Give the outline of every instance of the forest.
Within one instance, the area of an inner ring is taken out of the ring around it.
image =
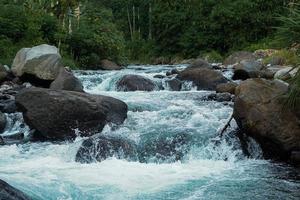
[[[120,64],[133,63],[151,63],[155,58],[163,57],[169,60],[176,60],[200,57],[208,54],[216,60],[220,60],[232,52],[238,50],[252,50],[271,48],[284,48],[300,42],[300,9],[296,0],[201,0],[106,0],[0,0],[0,63],[10,65],[17,51],[23,47],[29,47],[40,44],[45,43],[57,46],[64,59],[65,64],[73,68],[90,69],[97,69],[101,59],[110,59]]]

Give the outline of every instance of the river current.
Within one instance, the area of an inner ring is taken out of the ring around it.
[[[128,117],[122,126],[117,128],[105,127],[102,134],[114,134],[131,139],[137,143],[145,143],[156,137],[171,139],[176,135],[184,134],[190,138],[189,147],[185,152],[183,160],[175,162],[151,158],[145,163],[133,162],[111,158],[99,163],[83,164],[75,162],[75,155],[82,142],[85,138],[77,138],[75,142],[68,142],[55,144],[46,142],[40,143],[29,143],[16,145],[0,146],[0,178],[17,188],[23,191],[34,199],[51,200],[128,200],[198,200],[249,199],[300,199],[300,171],[285,164],[276,163],[263,159],[260,147],[253,139],[247,138],[249,157],[244,154],[239,141],[234,133],[237,125],[233,121],[222,139],[218,134],[231,117],[233,106],[233,102],[220,102],[204,100],[206,96],[215,92],[207,91],[198,91],[189,83],[185,83],[181,91],[170,91],[168,85],[164,79],[154,78],[154,75],[163,75],[168,71],[174,68],[174,66],[130,66],[122,71],[75,71],[76,76],[83,82],[86,92],[110,96],[120,99],[127,103],[129,109]],[[116,83],[125,74],[138,74],[149,78],[156,82],[158,86],[154,92],[116,92]],[[21,114],[10,114],[8,125],[4,134],[8,135],[19,132],[28,132],[28,127],[23,125]],[[186,66],[175,66],[182,69]],[[230,72],[224,74],[229,76]]]

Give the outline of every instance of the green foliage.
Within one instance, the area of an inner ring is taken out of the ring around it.
[[[82,24],[80,28],[76,30],[71,34],[69,36],[66,42],[69,46],[70,50],[73,54],[74,59],[78,62],[80,66],[84,68],[88,68],[97,69],[102,59],[109,59],[117,61],[121,59],[124,48],[124,40],[122,34],[118,31],[116,27],[112,22],[112,15],[110,11],[104,8],[98,7],[94,8],[92,3],[88,9],[89,10],[82,20]]]
[[[211,52],[206,52],[200,55],[202,56],[199,56],[209,62],[214,63],[219,63],[223,62],[224,59],[223,56],[216,51],[209,51]]]
[[[282,49],[275,53],[271,56],[264,59],[263,62],[264,64],[268,64],[274,58],[279,58],[284,62],[281,64],[288,65],[296,66],[300,64],[300,58],[296,53],[296,52],[290,50]]]
[[[16,0],[12,1],[6,0],[0,0],[0,43],[1,61],[10,64],[16,52],[21,48],[46,43],[58,46],[62,55],[70,59],[81,68],[87,68],[98,69],[101,59],[109,59],[119,62],[124,62],[128,59],[132,61],[149,62],[155,58],[160,57],[173,58],[171,57],[191,58],[199,56],[202,51],[213,59],[218,61],[222,59],[218,53],[224,55],[232,51],[244,49],[253,50],[269,47],[274,35],[276,26],[283,24],[278,31],[281,39],[290,43],[299,41],[299,14],[297,6],[293,6],[293,10],[287,10],[283,9],[289,1],[283,0],[270,0],[266,1],[258,0],[174,0],[170,1],[160,0],[83,0]]]
[[[295,44],[293,43],[299,44],[300,42],[300,4],[292,4],[292,6],[288,8],[286,8],[287,15],[282,15],[278,18],[281,22],[280,26],[277,27],[278,30],[277,35],[277,41],[285,46]]]

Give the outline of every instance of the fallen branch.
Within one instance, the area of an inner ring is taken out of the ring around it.
[[[230,124],[233,118],[233,114],[232,114],[229,120],[225,125],[221,131],[218,135],[220,135],[221,139],[222,138],[224,134],[228,127],[230,127]]]

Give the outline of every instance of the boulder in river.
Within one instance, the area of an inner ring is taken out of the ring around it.
[[[197,86],[198,91],[199,90],[215,90],[217,86],[218,85],[222,83],[228,83],[227,79],[223,76],[221,72],[217,71],[207,68],[188,68],[182,71],[181,71],[177,77],[180,80],[188,81],[192,81],[195,86]]]
[[[85,163],[100,162],[110,157],[115,157],[119,159],[136,160],[137,160],[137,150],[136,146],[133,141],[130,141],[124,138],[122,138],[115,136],[100,135],[96,135],[84,141],[78,151],[75,158],[76,162]]]
[[[150,136],[146,134],[142,139],[141,137],[141,142],[139,145],[139,161],[143,163],[154,162],[174,162],[180,160],[182,160],[188,151],[190,147],[191,136],[186,133],[177,133],[175,134],[160,134],[150,135]]]
[[[117,83],[117,90],[120,91],[151,91],[155,90],[156,86],[156,84],[151,80],[145,77],[138,75],[124,75]]]
[[[109,60],[105,59],[103,60],[101,60],[100,65],[101,69],[106,70],[119,70],[123,69],[123,67],[118,65],[118,64],[115,63]]]
[[[4,181],[0,179],[0,199],[3,200],[28,200],[32,199],[30,198],[25,194],[19,190],[13,187]]]
[[[217,93],[226,93],[226,92],[231,94],[235,94],[235,90],[238,85],[237,83],[233,82],[227,82],[229,83],[224,83],[217,85],[216,90]]]
[[[234,74],[232,78],[233,80],[237,80],[242,79],[240,80],[245,80],[249,78],[256,78],[260,76],[260,70],[262,70],[263,66],[261,62],[254,60],[242,60],[240,63],[235,66]]]
[[[173,76],[171,75],[179,74],[179,70],[177,69],[173,69],[170,71],[166,72],[166,76]]]
[[[61,68],[59,73],[56,79],[51,83],[50,88],[50,89],[61,90],[75,91],[80,92],[84,92],[82,83],[81,82],[78,78],[74,76],[71,70],[67,68]]]
[[[24,48],[19,51],[16,56],[13,62],[12,67],[12,71],[16,77],[21,77],[22,80],[30,82],[37,85],[45,86],[49,86],[50,84],[57,76],[61,67],[63,67],[62,60],[58,50],[55,46],[52,46],[45,44],[37,46],[30,48]]]
[[[284,101],[282,101],[282,95],[286,94],[288,90],[288,84],[278,80],[270,81],[263,79],[250,79],[243,82],[237,87],[234,108],[234,117],[241,129],[245,131],[245,133],[255,138],[261,145],[266,157],[273,157],[287,160],[291,152],[300,149],[300,120],[292,110],[284,107]]]
[[[182,86],[182,82],[176,78],[171,78],[173,79],[169,79],[165,81],[168,87],[171,91],[180,91]]]
[[[123,102],[117,99],[110,97],[98,95],[94,95],[83,93],[70,91],[35,88],[29,88],[21,91],[16,97],[16,102],[18,110],[23,113],[24,119],[31,129],[37,130],[35,136],[48,140],[62,140],[75,138],[78,134],[82,136],[89,136],[101,132],[104,126],[108,123],[121,124],[127,117],[127,105]],[[79,129],[78,133],[76,133],[75,129]]]
[[[225,60],[223,64],[226,65],[233,65],[238,63],[243,60],[256,60],[256,56],[253,53],[245,51],[240,51],[236,52],[231,55],[227,58]]]

